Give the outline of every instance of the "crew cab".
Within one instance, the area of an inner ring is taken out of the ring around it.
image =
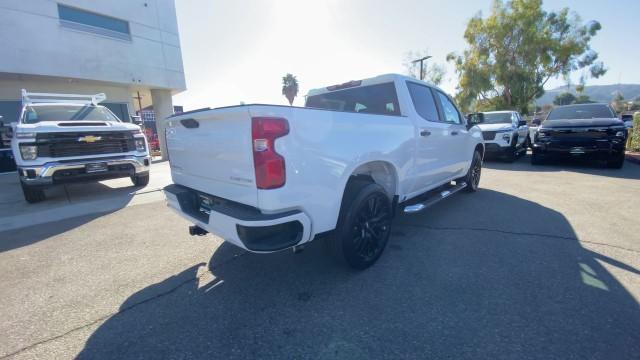
[[[313,239],[325,238],[329,248],[339,260],[354,268],[363,269],[374,263],[385,248],[391,229],[391,220],[397,208],[407,213],[417,212],[461,190],[474,191],[478,188],[484,149],[480,130],[461,115],[453,100],[440,89],[409,77],[390,74],[309,91],[304,108],[287,106],[254,104],[199,110],[169,117],[166,121],[166,136],[173,184],[164,189],[168,205],[193,224],[190,228],[191,235],[216,234],[229,242],[252,252],[270,252],[291,248],[298,250]]]
[[[561,157],[568,158],[583,158],[587,157],[598,160],[605,160],[608,166],[614,168],[621,168],[624,164],[627,130],[622,120],[617,118],[614,110],[607,104],[581,104],[562,106],[553,109],[538,129],[535,136],[531,161],[534,165],[539,164],[551,158]]]
[[[491,155],[503,158],[509,161],[513,161],[520,155],[526,152],[531,143],[529,135],[529,128],[526,122],[517,111],[494,111],[490,112],[483,112],[484,119],[483,123],[478,125],[482,133],[487,156]]]
[[[39,202],[45,199],[44,189],[57,184],[81,181],[95,181],[120,177],[130,177],[135,186],[146,186],[149,180],[150,159],[147,142],[138,125],[123,122],[107,108],[98,104],[107,98],[104,94],[89,95],[69,94],[33,93],[22,90],[22,109],[19,122],[11,124],[11,145],[25,199],[29,203]]]

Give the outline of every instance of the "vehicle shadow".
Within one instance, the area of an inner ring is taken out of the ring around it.
[[[120,188],[112,189],[108,186],[100,183],[91,183],[89,184],[73,184],[71,190],[62,185],[48,190],[47,194],[58,194],[39,203],[29,204],[23,199],[14,202],[0,203],[0,253],[33,244],[78,227],[105,215],[126,207],[133,199],[136,191],[143,189],[139,187]],[[30,228],[28,232],[20,230],[26,227]],[[32,223],[37,225],[28,225]]]
[[[322,242],[314,242],[303,253],[296,255],[286,252],[264,255],[247,253],[227,244],[220,246],[211,259],[206,270],[197,264],[163,281],[140,290],[123,303],[118,313],[103,323],[88,339],[78,358],[288,358],[351,359],[396,358],[507,359],[522,358],[545,359],[635,359],[640,353],[640,308],[637,301],[602,264],[607,264],[638,277],[640,270],[582,246],[567,219],[557,211],[523,199],[491,190],[481,190],[473,195],[460,194],[422,214],[397,217],[387,250],[378,263],[366,271],[354,272],[337,266],[324,254]],[[539,219],[535,223],[522,220],[531,218]]]
[[[588,159],[562,159],[550,160],[544,164],[540,165],[531,165],[530,160],[531,153],[521,157],[512,163],[491,159],[488,161],[483,162],[483,167],[497,170],[520,171],[543,172],[553,172],[566,171],[592,175],[602,176],[625,179],[640,179],[640,166],[631,162],[626,161],[622,169],[615,169],[607,168],[603,162],[592,161]]]

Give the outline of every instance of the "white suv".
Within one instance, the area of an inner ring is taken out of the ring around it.
[[[483,112],[483,123],[478,125],[482,132],[486,152],[488,156],[493,155],[504,158],[509,161],[514,161],[520,154],[524,154],[531,145],[531,141],[527,124],[518,112],[514,111],[496,111],[492,112]]]

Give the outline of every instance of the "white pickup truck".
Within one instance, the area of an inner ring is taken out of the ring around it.
[[[18,123],[11,123],[10,130],[12,149],[26,202],[32,203],[44,200],[46,188],[56,184],[80,181],[93,181],[121,177],[130,177],[134,185],[141,186],[148,185],[150,158],[146,139],[138,125],[123,122],[107,108],[98,104],[107,98],[104,94],[89,95],[69,94],[32,93],[22,90],[22,110]]]
[[[353,268],[362,269],[374,263],[385,248],[396,208],[400,206],[407,213],[416,212],[460,190],[475,191],[478,187],[484,150],[481,131],[462,116],[451,98],[438,88],[405,76],[390,74],[309,91],[304,108],[272,105],[243,105],[193,111],[166,119],[166,134],[173,184],[165,188],[168,205],[195,225],[190,227],[191,235],[217,234],[225,240],[253,252],[271,252],[293,247],[295,251],[316,238],[326,238],[330,249],[338,258]]]

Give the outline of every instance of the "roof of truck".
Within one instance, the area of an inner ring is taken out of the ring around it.
[[[379,84],[393,82],[397,80],[409,80],[413,82],[423,83],[423,84],[442,90],[436,86],[427,82],[408,76],[394,73],[390,73],[359,80],[353,80],[340,84],[319,88],[309,90],[307,96],[312,96],[354,87],[374,85]]]

